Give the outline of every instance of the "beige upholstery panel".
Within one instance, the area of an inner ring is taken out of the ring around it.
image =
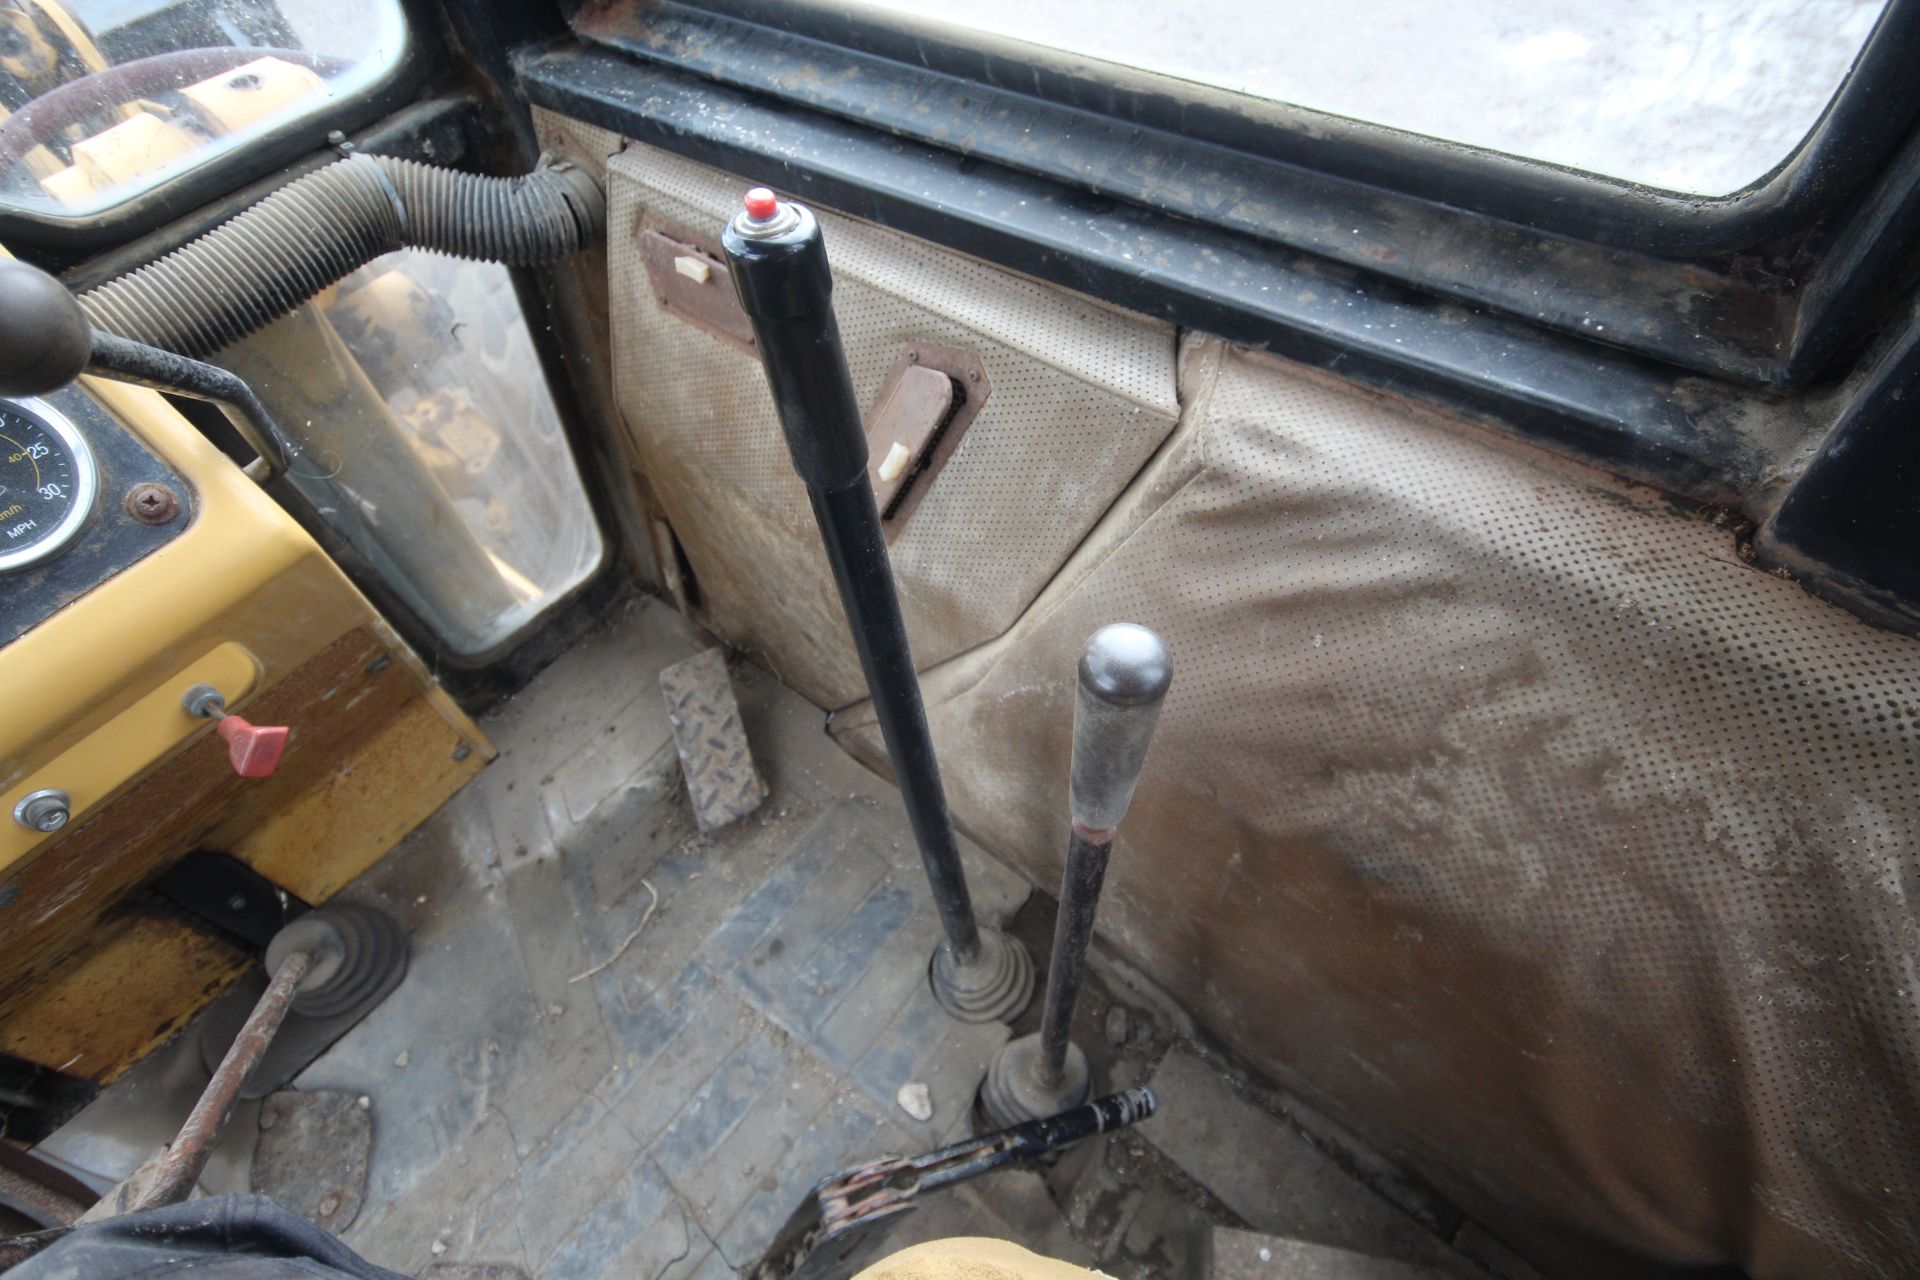
[[[910,637],[922,668],[1000,635],[1028,605],[1171,430],[1177,415],[1173,330],[859,221],[825,212],[821,218],[835,275],[835,305],[859,396],[868,405],[909,341],[928,341],[973,351],[985,364],[992,394],[891,551]],[[763,376],[754,358],[686,323],[656,303],[635,238],[648,218],[712,244],[748,182],[635,143],[610,160],[610,245],[616,396],[647,476],[695,570],[704,621],[732,642],[764,656],[783,679],[828,708],[855,702],[865,690],[802,487],[792,471]]]
[[[1100,928],[1222,1038],[1416,1170],[1555,1274],[1621,1274],[1600,1244],[1680,1263],[1739,1262],[1759,1277],[1920,1275],[1920,977],[1915,918],[1920,644],[1870,627],[1736,560],[1729,531],[1539,457],[1275,364],[1228,354],[1210,377],[1203,357],[1189,424],[1009,636],[926,676],[954,812],[968,831],[1051,887],[1059,883],[1074,659],[1099,624],[1134,619],[1164,632],[1177,672],[1145,778],[1113,859]],[[862,707],[837,722],[856,751],[877,760],[878,738]]]

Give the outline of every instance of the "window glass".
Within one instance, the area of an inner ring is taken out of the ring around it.
[[[404,54],[407,28],[397,0],[0,0],[0,206],[74,218],[110,208],[272,128],[364,91],[393,71]]]
[[[404,249],[355,272],[316,300],[216,357],[253,386],[293,445],[289,481],[454,654],[475,659],[508,644],[596,570],[604,544],[507,268]]]
[[[1718,196],[1741,190],[1767,174],[1803,140],[1839,86],[1885,6],[1884,0],[1497,0],[1442,5],[1431,0],[1180,0],[967,0],[877,0],[876,9],[938,20],[1256,96],[1683,193]]]

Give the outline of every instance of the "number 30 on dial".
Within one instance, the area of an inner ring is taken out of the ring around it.
[[[92,513],[99,483],[96,462],[84,439],[65,417],[41,400],[0,401],[0,572],[25,568],[53,557],[77,535]]]

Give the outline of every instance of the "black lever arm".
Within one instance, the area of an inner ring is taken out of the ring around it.
[[[1013,1018],[1025,1006],[1032,992],[1032,963],[1024,948],[1005,934],[978,927],[949,812],[867,468],[868,454],[862,420],[831,302],[832,280],[819,223],[811,211],[756,187],[721,238],[740,301],[752,324],[791,459],[807,491],[946,937],[930,968],[934,992],[948,1012],[971,1023]]]

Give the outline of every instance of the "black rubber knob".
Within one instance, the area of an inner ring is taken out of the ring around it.
[[[832,278],[821,229],[813,213],[801,205],[776,201],[762,188],[749,193],[748,205],[723,231],[722,242],[740,304],[752,323],[777,410],[795,468],[809,489],[837,491],[856,484],[866,488],[868,455],[862,411],[853,386],[831,302]],[[753,217],[763,198],[773,209],[767,218]]]
[[[86,367],[92,355],[92,327],[71,292],[50,274],[20,261],[0,260],[0,396],[42,395],[68,386]]]

